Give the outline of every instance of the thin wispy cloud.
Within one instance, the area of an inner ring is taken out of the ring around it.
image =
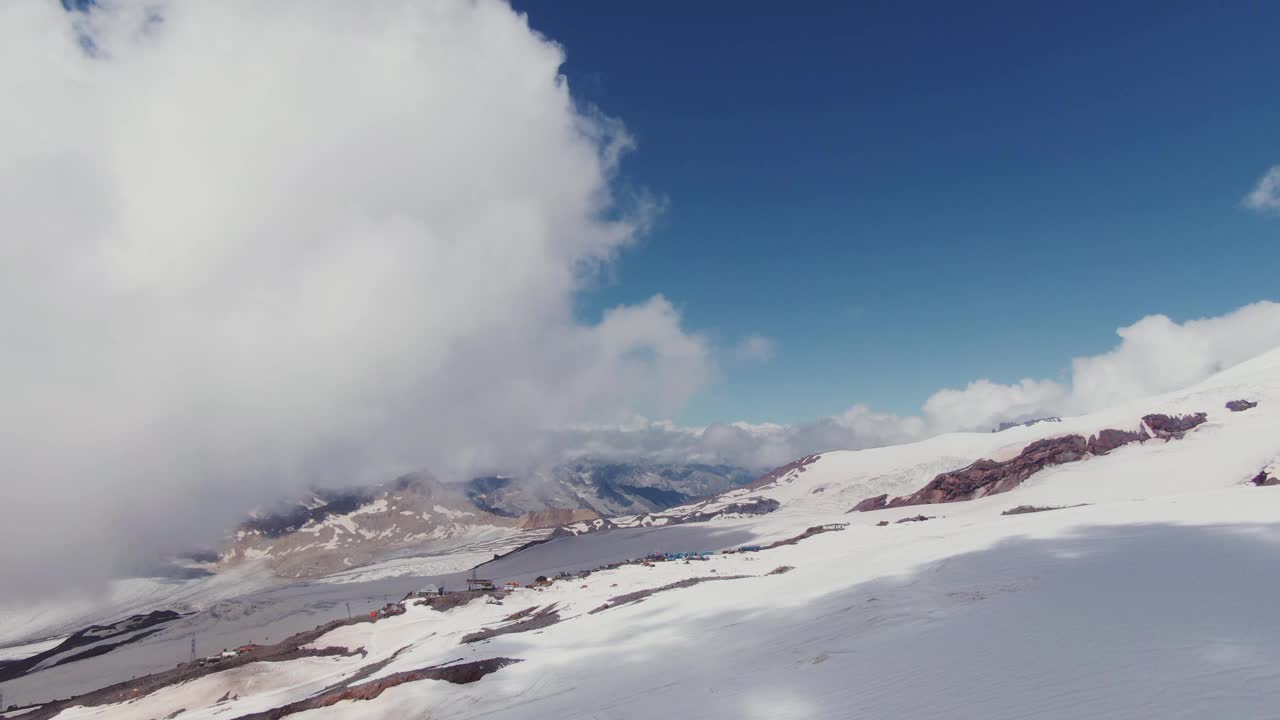
[[[1243,205],[1248,208],[1257,211],[1275,212],[1280,211],[1280,166],[1273,166],[1260,178],[1254,188],[1243,200]]]
[[[741,363],[766,363],[774,359],[777,353],[777,347],[774,340],[759,334],[752,334],[745,337],[733,347],[733,356]]]

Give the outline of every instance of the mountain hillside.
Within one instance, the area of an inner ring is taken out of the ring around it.
[[[256,515],[243,523],[220,554],[218,566],[225,569],[250,561],[262,562],[274,575],[290,578],[319,577],[411,553],[439,553],[464,546],[487,545],[499,552],[531,540],[527,532],[592,519],[604,514],[657,511],[716,494],[750,480],[752,475],[743,469],[726,466],[581,462],[557,468],[548,474],[519,479],[500,477],[479,478],[462,485],[450,485],[416,474],[379,488],[320,492],[306,502],[275,512]]]
[[[238,530],[221,554],[220,565],[225,568],[247,561],[261,561],[278,577],[315,577],[385,559],[398,549],[427,545],[442,546],[517,534],[520,522],[516,519],[494,515],[474,507],[460,490],[427,478],[410,476],[380,490],[329,496],[295,510],[251,518]]]
[[[1280,698],[1280,626],[1273,622],[1280,581],[1274,550],[1280,542],[1280,350],[1239,365],[1185,390],[1118,404],[1106,411],[994,432],[950,434],[910,445],[810,455],[720,496],[658,511],[599,519],[607,533],[590,530],[595,521],[484,563],[476,570],[493,583],[520,582],[523,587],[407,602],[384,617],[346,616],[331,584],[307,589],[305,612],[327,625],[279,640],[284,624],[230,615],[205,631],[242,642],[270,633],[272,645],[220,668],[187,664],[181,654],[195,616],[171,623],[118,652],[131,653],[127,670],[104,656],[36,672],[7,685],[22,698],[48,703],[27,713],[27,718],[106,718],[411,717],[428,711],[434,718],[698,717],[815,719],[839,717],[1019,719],[1273,717]],[[430,578],[404,578],[398,597],[431,581],[458,588],[462,572]],[[47,700],[91,683],[115,685],[57,704]]]
[[[658,511],[717,494],[748,482],[760,473],[732,466],[696,464],[660,464],[583,461],[559,466],[547,473],[519,479],[500,477],[479,478],[467,484],[467,494],[478,507],[496,514],[514,517],[537,511],[559,508],[578,508],[591,510],[603,516]]]

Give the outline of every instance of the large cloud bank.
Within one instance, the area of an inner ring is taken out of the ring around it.
[[[917,415],[902,417],[856,404],[843,414],[793,426],[726,424],[694,429],[618,419],[668,416],[714,374],[706,341],[683,328],[678,311],[660,295],[587,324],[574,317],[574,295],[641,229],[648,208],[613,191],[612,177],[630,142],[619,122],[576,105],[558,73],[563,54],[502,2],[390,0],[102,0],[91,13],[65,13],[52,1],[0,2],[0,319],[6,349],[0,356],[1,574],[0,591],[32,594],[120,573],[184,542],[212,541],[253,507],[310,486],[385,480],[400,471],[427,468],[448,479],[582,456],[720,462],[765,469],[812,452],[904,442],[951,430],[985,430],[1002,420],[1078,412],[1184,385],[1280,344],[1280,305],[1262,302],[1225,316],[1179,324],[1155,315],[1122,329],[1114,352],[1074,361],[1070,382],[1029,379],[1009,386],[984,380],[933,395]],[[761,336],[747,339],[735,352],[738,362],[767,362],[777,349]]]
[[[254,505],[307,484],[350,483],[426,466],[447,478],[522,463],[529,434],[542,428],[674,412],[709,375],[707,344],[682,328],[679,313],[662,297],[611,311],[597,324],[574,320],[573,294],[637,232],[645,204],[614,196],[610,179],[630,140],[618,122],[576,105],[558,72],[563,53],[502,2],[391,0],[103,0],[88,14],[64,12],[55,1],[19,0],[0,5],[0,305],[5,351],[0,357],[1,572],[30,592],[117,572],[180,539],[210,540]],[[42,538],[41,551],[14,538]]]
[[[607,457],[644,457],[669,460],[735,464],[760,469],[775,467],[807,454],[840,449],[857,449],[914,441],[945,432],[966,431],[986,432],[1004,421],[1020,421],[1038,417],[1074,415],[1102,409],[1118,403],[1187,387],[1233,365],[1280,346],[1280,304],[1263,301],[1221,316],[1178,323],[1163,315],[1151,315],[1116,331],[1121,342],[1109,353],[1073,359],[1068,383],[1050,379],[1026,379],[1007,385],[980,378],[961,389],[942,389],[929,397],[918,415],[902,416],[877,411],[859,403],[841,414],[795,425],[716,424],[703,428],[682,428],[666,423],[634,422],[626,426],[562,434],[564,457],[586,454]]]

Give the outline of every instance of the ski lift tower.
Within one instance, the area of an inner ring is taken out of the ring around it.
[[[496,589],[493,581],[489,579],[482,579],[477,577],[477,569],[473,568],[472,575],[467,579],[468,591],[484,591]]]

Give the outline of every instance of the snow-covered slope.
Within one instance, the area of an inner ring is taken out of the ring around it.
[[[756,498],[777,504],[768,514],[723,513],[703,523],[621,529],[556,539],[481,568],[496,579],[532,580],[556,563],[591,567],[685,543],[689,551],[778,543],[825,524],[834,529],[756,552],[717,554],[708,560],[630,564],[441,611],[411,605],[405,615],[338,628],[314,641],[313,647],[365,648],[367,655],[253,663],[151,692],[126,703],[65,709],[59,718],[237,718],[299,703],[337,702],[301,713],[304,718],[646,718],[650,717],[779,718],[1248,718],[1274,717],[1280,699],[1280,626],[1273,620],[1280,591],[1280,487],[1257,487],[1249,481],[1280,457],[1280,355],[1277,350],[1191,388],[1083,416],[992,433],[947,435],[912,445],[820,455],[783,472],[774,482],[733,491],[696,507],[705,514]],[[1091,436],[1104,429],[1138,430],[1148,413],[1181,414],[1207,412],[1207,420],[1178,439],[1152,438],[1042,469],[1011,490],[968,501],[848,513],[868,496],[910,496],[937,476],[982,459],[1010,460],[1035,441],[1067,435]],[[417,678],[409,671],[496,658],[519,660],[467,684]],[[467,636],[487,628],[518,630],[466,643]],[[1002,513],[1023,504],[1056,510],[1013,515]],[[1242,398],[1259,404],[1240,413],[1223,407]]]
[[[86,626],[159,610],[173,610],[196,615],[124,652],[125,657],[92,662],[146,673],[187,656],[182,634],[200,633],[200,643],[216,642],[216,636],[250,640],[299,629],[288,612],[315,621],[337,617],[347,601],[363,606],[387,592],[402,593],[432,578],[437,583],[526,543],[545,538],[554,526],[596,516],[587,506],[652,508],[730,487],[749,478],[744,470],[723,466],[583,462],[556,469],[554,477],[503,478],[495,495],[493,482],[474,481],[458,488],[413,475],[377,488],[319,493],[303,502],[252,518],[237,531],[217,564],[198,564],[216,572],[210,576],[135,578],[114,581],[92,596],[69,596],[0,608],[0,655],[22,656],[29,641],[56,642]],[[94,676],[93,667],[60,668],[57,679],[23,680],[21,689],[45,697],[46,688],[80,688]],[[223,613],[213,634],[201,617],[228,605],[259,610],[232,623]],[[280,600],[299,579],[345,587],[327,590],[318,585],[301,601],[293,597]],[[504,512],[529,509],[516,518],[485,511],[489,503],[499,504]]]
[[[1142,417],[1151,413],[1182,415],[1207,412],[1208,421],[1175,442],[1156,439],[1121,447],[1101,457],[1086,457],[1080,462],[1044,469],[1018,487],[1017,504],[1087,503],[1218,488],[1225,479],[1231,482],[1248,480],[1270,463],[1280,449],[1280,356],[1280,349],[1227,370],[1187,390],[1123,404],[1105,411],[1054,422],[1010,428],[998,433],[957,433],[938,436],[921,442],[856,451],[836,451],[808,458],[764,487],[736,489],[694,506],[705,512],[755,497],[779,502],[780,509],[757,523],[760,528],[777,527],[776,533],[794,528],[793,516],[845,513],[862,500],[880,494],[903,496],[921,488],[938,474],[963,467],[979,459],[1008,460],[1036,440],[1073,435],[1089,438],[1106,429],[1142,431]],[[1241,398],[1260,402],[1258,407],[1242,412],[1227,411],[1225,404]],[[959,509],[951,503],[933,509],[947,513]],[[904,508],[898,514],[913,515],[924,508]],[[673,508],[666,513],[680,514],[685,508]]]

